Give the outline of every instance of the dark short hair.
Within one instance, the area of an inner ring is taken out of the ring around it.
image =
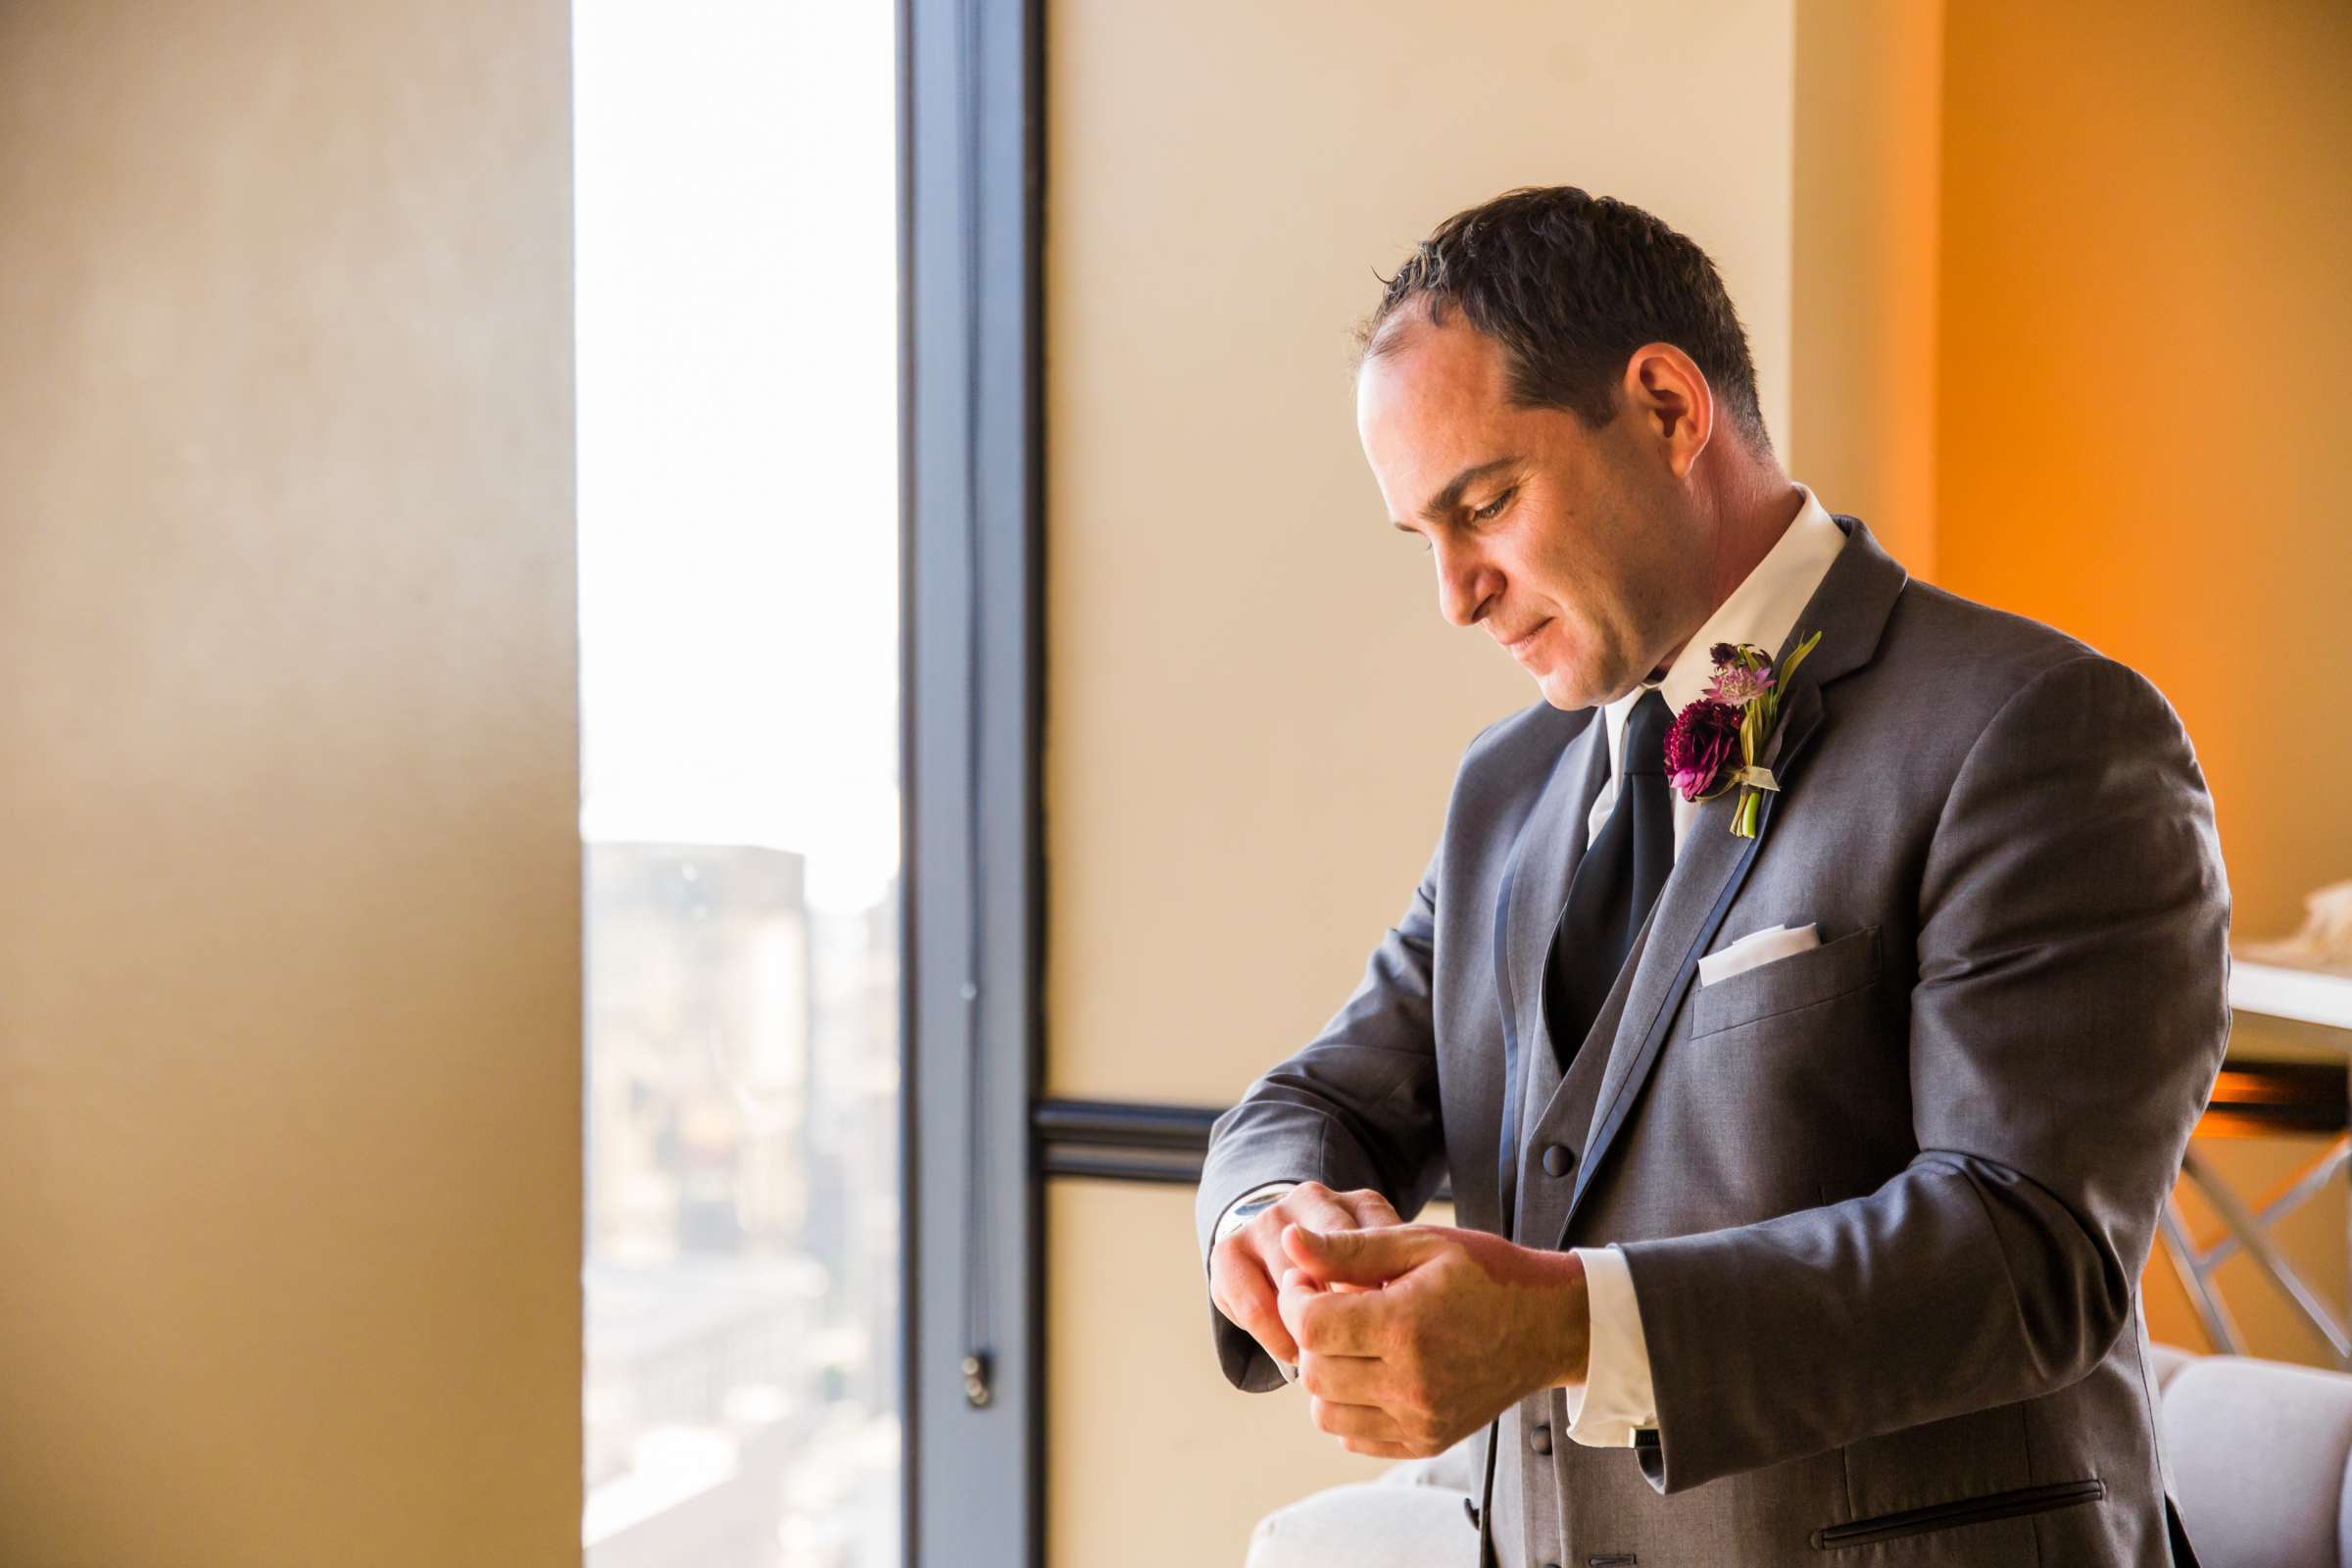
[[[1355,368],[1385,353],[1396,339],[1389,324],[1415,302],[1423,302],[1432,324],[1443,325],[1453,309],[1502,348],[1514,406],[1571,410],[1590,429],[1605,425],[1618,412],[1624,368],[1634,350],[1650,341],[1671,342],[1697,364],[1720,406],[1758,453],[1771,453],[1744,331],[1712,260],[1694,243],[1641,208],[1569,185],[1516,188],[1446,219],[1386,283],[1381,305],[1357,327]]]

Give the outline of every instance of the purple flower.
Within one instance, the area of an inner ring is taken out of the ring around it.
[[[1752,669],[1734,662],[1718,669],[1705,695],[1711,700],[1737,708],[1744,705],[1772,689],[1776,678],[1769,666]]]
[[[1740,714],[1738,709],[1714,698],[1702,697],[1686,706],[1676,717],[1664,741],[1664,762],[1669,781],[1688,801],[1695,801],[1713,791],[1728,762],[1738,754]]]

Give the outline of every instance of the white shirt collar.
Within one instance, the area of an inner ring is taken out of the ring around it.
[[[1671,711],[1677,713],[1704,692],[1714,673],[1710,650],[1716,642],[1752,643],[1776,654],[1844,545],[1847,536],[1808,487],[1798,482],[1804,498],[1800,512],[1762,560],[1683,647],[1659,682],[1646,680],[1603,708],[1612,781],[1621,773],[1624,729],[1633,705],[1649,689],[1661,689]]]

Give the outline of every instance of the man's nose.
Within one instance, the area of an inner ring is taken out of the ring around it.
[[[1481,607],[1494,596],[1491,570],[1472,551],[1452,550],[1442,544],[1436,547],[1440,610],[1446,620],[1456,626],[1469,626],[1479,618]]]

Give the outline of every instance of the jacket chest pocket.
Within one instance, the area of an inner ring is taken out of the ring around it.
[[[1690,1037],[1694,1039],[1827,1002],[1868,987],[1880,978],[1880,934],[1874,924],[1807,950],[1758,965],[1706,986],[1695,986],[1690,1001]]]

